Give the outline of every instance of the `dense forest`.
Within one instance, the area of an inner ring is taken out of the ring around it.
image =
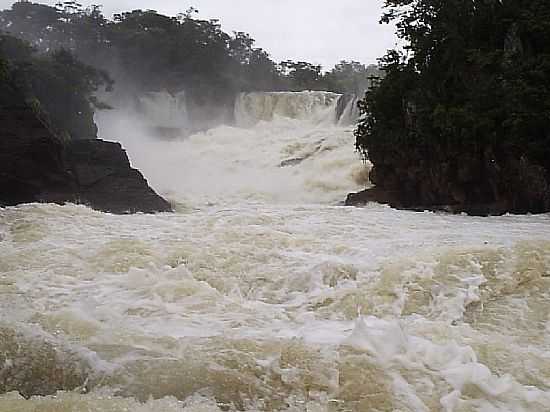
[[[230,113],[236,94],[243,91],[323,90],[361,95],[367,87],[369,74],[375,69],[356,62],[343,61],[326,73],[320,65],[299,61],[274,62],[267,52],[255,46],[255,40],[242,31],[228,34],[223,31],[218,20],[202,20],[197,17],[197,10],[192,8],[174,17],[164,16],[152,10],[138,10],[117,14],[111,19],[104,17],[99,6],[85,7],[71,0],[61,3],[54,7],[22,0],[13,4],[11,8],[0,12],[0,30],[4,32],[1,38],[0,52],[18,74],[30,99],[40,102],[53,120],[71,136],[79,138],[94,135],[92,117],[94,106],[102,105],[92,97],[101,88],[113,89],[117,95],[134,96],[151,91],[166,90],[173,93],[185,90],[190,105],[210,112],[210,117],[219,118]],[[10,36],[24,40],[27,44],[18,41]]]
[[[49,53],[39,53],[26,42],[11,36],[0,35],[0,60],[3,64],[5,75],[1,81],[5,83],[10,83],[26,98],[27,104],[49,124],[56,128],[56,134],[66,139],[73,138],[77,139],[96,138],[97,129],[93,121],[94,109],[104,107],[95,97],[95,93],[101,88],[111,89],[112,81],[106,73],[85,64],[76,59],[69,51],[62,49],[55,50]]]
[[[394,22],[406,47],[403,51],[391,50],[381,61],[386,75],[360,104],[364,116],[357,130],[357,148],[375,164],[371,178],[381,193],[395,205],[407,207],[427,207],[450,205],[451,209],[483,213],[516,212],[540,212],[550,210],[550,5],[547,0],[386,0],[382,22]]]

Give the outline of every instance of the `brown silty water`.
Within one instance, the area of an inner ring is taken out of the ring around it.
[[[375,204],[360,210],[336,206],[347,192],[361,188],[368,174],[354,153],[352,129],[328,122],[335,103],[327,96],[301,94],[296,100],[310,99],[309,113],[292,112],[292,95],[249,97],[264,105],[259,123],[245,127],[222,127],[179,141],[157,142],[144,135],[127,145],[135,166],[142,168],[155,187],[172,198],[178,208],[175,214],[116,216],[93,211],[83,206],[26,205],[0,211],[0,412],[39,411],[306,411],[310,412],[377,411],[550,411],[550,224],[548,216],[508,216],[485,218],[399,211]],[[131,119],[131,114],[111,113],[115,118],[99,119],[104,134]],[[304,159],[284,169],[280,163],[292,157]]]

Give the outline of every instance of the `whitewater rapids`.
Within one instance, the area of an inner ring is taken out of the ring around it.
[[[549,215],[485,218],[399,211],[375,204],[360,210],[337,205],[349,191],[361,189],[368,182],[368,170],[354,154],[352,127],[337,122],[334,113],[338,97],[322,93],[243,95],[237,104],[236,126],[224,126],[174,141],[158,141],[146,134],[133,113],[107,113],[98,118],[102,135],[119,133],[134,165],[142,170],[154,187],[173,201],[178,211],[173,214],[118,216],[93,211],[83,206],[31,205],[0,209],[0,392],[0,412],[153,411],[217,412],[228,411],[342,412],[346,411],[455,412],[545,412],[550,410],[550,221]]]

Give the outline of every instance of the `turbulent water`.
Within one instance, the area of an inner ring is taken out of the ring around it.
[[[99,213],[82,206],[28,205],[0,210],[0,391],[0,412],[55,411],[285,411],[290,412],[399,411],[490,412],[494,411],[550,411],[550,217],[546,215],[483,218],[397,211],[377,204],[359,209],[338,206],[348,191],[362,188],[369,176],[354,152],[351,127],[335,125],[334,110],[338,97],[320,93],[243,95],[236,106],[237,127],[224,126],[180,140],[158,142],[139,129],[140,117],[120,112],[104,113],[99,119],[102,135],[122,136],[134,165],[141,168],[154,186],[176,204],[177,214],[118,216]]]
[[[188,127],[190,120],[187,111],[187,106],[184,92],[180,92],[174,95],[164,92],[151,92],[138,99],[137,106],[140,113],[145,116],[145,120],[153,127],[178,128],[184,128]]]

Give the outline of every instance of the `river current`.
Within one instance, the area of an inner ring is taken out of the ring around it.
[[[0,390],[0,412],[246,411],[325,412],[364,411],[437,412],[547,412],[550,408],[550,216],[480,217],[399,211],[380,205],[349,209],[340,205],[346,194],[368,185],[368,169],[354,153],[352,126],[334,119],[337,96],[321,92],[242,95],[237,105],[237,127],[222,126],[181,139],[160,140],[151,136],[143,115],[118,110],[98,115],[101,137],[120,136],[134,165],[142,171],[154,188],[171,200],[177,212],[172,214],[117,216],[94,211],[84,206],[36,204],[0,209]]]

